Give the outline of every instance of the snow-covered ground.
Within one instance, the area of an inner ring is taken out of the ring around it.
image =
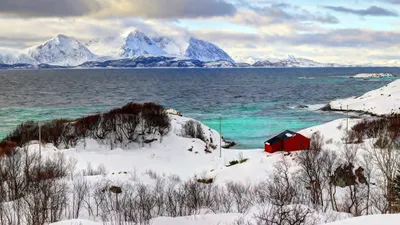
[[[138,182],[149,185],[154,185],[154,180],[148,172],[160,175],[165,178],[175,175],[184,180],[191,180],[196,183],[195,178],[213,178],[217,184],[223,185],[230,181],[242,183],[246,185],[255,185],[267,179],[273,173],[276,163],[281,161],[284,157],[288,158],[293,171],[297,170],[293,156],[284,156],[285,153],[267,154],[263,149],[245,150],[236,150],[222,149],[221,158],[218,146],[220,135],[214,130],[202,125],[206,138],[216,144],[217,148],[211,153],[205,153],[206,143],[200,140],[182,137],[182,125],[191,119],[171,114],[172,131],[164,137],[161,143],[158,141],[144,146],[132,145],[121,148],[111,149],[110,145],[100,144],[93,140],[87,140],[80,142],[75,148],[59,150],[50,144],[42,147],[42,153],[44,157],[49,157],[61,151],[66,157],[76,159],[76,167],[77,171],[87,169],[89,164],[93,169],[101,166],[105,167],[107,172],[102,176],[90,176],[86,178],[90,183],[94,184],[102,180],[107,180],[121,186],[125,183]],[[154,225],[178,225],[235,224],[240,219],[254,223],[254,215],[260,212],[260,206],[255,205],[246,213],[233,213],[211,214],[206,212],[191,216],[173,218],[165,217],[155,218],[150,222]],[[306,129],[299,133],[309,137],[315,132],[326,134],[330,144],[339,149],[343,139],[347,122],[344,118],[322,125]],[[330,222],[351,217],[347,214],[330,211],[326,213],[314,211],[309,216],[321,223]],[[94,225],[105,224],[98,219],[83,215],[82,219],[90,220],[67,220],[51,225]],[[227,166],[231,160],[249,159],[244,163],[228,167]],[[30,145],[31,152],[38,152],[38,143]],[[353,126],[359,120],[350,120],[349,126]]]
[[[297,173],[299,167],[295,159],[297,153],[290,155],[283,153],[267,154],[263,149],[239,150],[220,149],[219,143],[220,137],[217,131],[213,130],[202,124],[206,141],[192,138],[183,137],[182,132],[183,125],[191,119],[177,115],[177,111],[170,108],[171,126],[171,132],[160,140],[157,136],[158,141],[148,144],[131,144],[124,146],[111,146],[105,143],[99,143],[95,140],[88,139],[80,142],[76,147],[69,149],[58,149],[51,145],[43,146],[42,151],[44,156],[50,156],[61,151],[66,157],[76,159],[76,166],[78,171],[87,169],[88,167],[97,168],[101,166],[106,168],[106,173],[101,176],[89,176],[85,178],[93,185],[102,180],[107,180],[118,185],[135,182],[153,186],[155,181],[151,174],[156,174],[165,178],[176,176],[185,181],[195,182],[199,178],[213,178],[216,184],[223,185],[230,181],[242,183],[251,187],[267,179],[273,172],[276,164],[284,159],[288,162],[291,172]],[[260,212],[260,205],[256,204],[245,213],[212,213],[208,210],[191,216],[174,218],[162,217],[152,219],[151,224],[156,225],[175,225],[238,224],[239,219],[254,223],[254,215]],[[335,152],[339,157],[345,155],[348,145],[345,138],[348,130],[362,120],[360,119],[339,119],[328,123],[298,131],[303,135],[310,138],[314,133],[319,132],[323,137],[324,149]],[[365,217],[339,221],[351,217],[350,214],[337,212],[330,210],[323,211],[311,209],[309,217],[321,224],[333,222],[329,225],[347,225],[364,224],[369,225],[388,224],[398,224],[399,215],[392,215]],[[392,111],[393,104],[399,106],[399,91],[400,79],[383,88],[363,95],[363,103],[354,101],[353,108],[348,107],[354,111],[359,104],[390,106],[379,110],[382,115]],[[68,220],[50,225],[93,225],[108,224],[102,222],[100,218],[92,217],[83,214],[80,218],[89,220]],[[337,187],[337,199],[346,198],[346,189]],[[353,145],[356,149],[362,147],[359,151],[361,155],[369,150],[367,145]],[[247,159],[244,163],[228,166],[231,161]],[[40,145],[33,143],[30,147],[30,151],[37,151]],[[215,146],[210,153],[204,150],[211,146]],[[387,96],[392,95],[396,97],[396,101]],[[375,115],[377,111],[372,111]]]
[[[368,92],[361,96],[344,99],[333,101],[329,104],[332,110],[347,111],[358,111],[376,115],[386,115],[396,113],[400,113],[400,79],[399,79],[381,88]]]
[[[166,178],[173,176],[178,176],[183,180],[190,180],[195,183],[197,178],[213,178],[216,184],[223,185],[230,181],[242,183],[246,185],[255,185],[267,179],[273,173],[276,163],[282,161],[284,153],[267,154],[263,149],[245,150],[236,150],[222,149],[220,158],[219,145],[220,135],[214,130],[202,125],[206,138],[218,147],[210,153],[205,152],[207,143],[197,139],[182,137],[182,126],[191,119],[175,115],[170,115],[172,127],[171,132],[163,138],[162,142],[158,141],[144,146],[134,144],[129,146],[120,146],[111,150],[111,146],[104,144],[100,144],[96,141],[88,139],[79,143],[75,148],[59,150],[50,144],[42,147],[43,157],[50,157],[61,151],[68,158],[76,160],[76,170],[79,171],[91,168],[105,167],[107,172],[101,176],[90,176],[86,178],[92,185],[104,179],[119,185],[126,183],[138,182],[148,185],[154,185],[155,180],[151,177],[150,172]],[[192,216],[175,218],[163,217],[153,219],[150,224],[159,225],[178,225],[235,224],[240,218],[254,223],[254,215],[260,212],[260,206],[255,205],[246,213],[211,214],[207,212]],[[307,129],[299,133],[310,136],[317,131],[324,132],[329,131],[331,136],[336,140],[332,143],[340,142],[344,129],[337,127],[344,126],[346,120],[337,120],[325,125]],[[329,222],[350,217],[345,213],[336,213],[332,211],[325,213],[315,211],[309,216],[321,222]],[[97,218],[89,217],[83,214],[82,218],[87,220],[68,220],[51,225],[94,225],[105,224]],[[230,161],[248,159],[247,162],[228,167]],[[30,151],[37,152],[39,147],[38,143],[30,145]],[[291,156],[286,156],[289,160],[290,165],[295,169],[296,165]],[[352,120],[351,125],[357,122]]]
[[[379,224],[386,225],[398,225],[400,222],[400,214],[387,214],[383,215],[375,215],[360,217],[343,220],[327,224],[328,225],[381,225]]]
[[[94,169],[101,165],[106,167],[108,172],[107,178],[125,181],[135,176],[138,180],[151,182],[147,173],[150,170],[167,177],[171,175],[178,175],[181,179],[186,180],[204,176],[212,178],[216,178],[216,181],[223,184],[227,181],[247,182],[254,183],[261,181],[267,176],[269,170],[272,170],[275,162],[280,160],[283,155],[279,153],[272,155],[264,153],[264,149],[244,150],[233,150],[221,148],[221,156],[220,158],[219,144],[220,136],[218,132],[202,125],[206,137],[210,140],[212,139],[216,147],[211,153],[205,152],[207,143],[197,139],[188,138],[182,137],[182,126],[191,119],[174,115],[170,115],[172,119],[172,130],[167,136],[163,137],[162,142],[158,141],[142,146],[139,144],[133,144],[129,146],[118,146],[112,150],[110,145],[100,144],[97,141],[89,139],[80,142],[75,148],[59,150],[50,144],[43,147],[42,153],[46,155],[50,155],[61,150],[67,156],[77,159],[77,170],[86,169],[89,163]],[[226,167],[230,161],[239,160],[242,158],[248,158],[250,163],[245,163],[230,167]],[[35,151],[39,148],[38,144],[31,145],[32,151]]]
[[[361,73],[359,74],[358,74],[352,77],[353,78],[377,78],[392,77],[396,77],[393,74],[389,73]]]

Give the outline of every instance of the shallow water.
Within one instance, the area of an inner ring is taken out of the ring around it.
[[[186,116],[198,119],[215,129],[219,129],[219,116],[223,118],[223,136],[239,143],[238,148],[251,148],[262,147],[265,140],[272,135],[284,129],[297,130],[329,121],[344,116],[336,113],[325,113],[295,108],[299,105],[308,105],[325,104],[334,99],[360,95],[368,91],[385,85],[394,80],[390,78],[368,80],[347,78],[360,72],[387,72],[400,75],[400,68],[311,68],[307,69],[154,69],[108,70],[0,70],[0,138],[2,138],[18,124],[26,120],[46,120],[56,118],[74,118],[120,106],[132,101],[140,102],[153,101],[180,110]]]

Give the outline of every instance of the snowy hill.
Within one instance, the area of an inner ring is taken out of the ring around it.
[[[343,111],[348,110],[352,111],[356,111],[363,112],[376,115],[386,115],[394,113],[400,113],[400,79],[399,79],[379,89],[374,90],[366,93],[362,96],[338,100],[334,101],[329,104],[329,108],[332,110]]]
[[[28,55],[20,52],[21,51],[3,48],[0,48],[0,64],[7,64],[11,65],[16,64],[27,64],[36,65],[38,64],[35,59],[34,59]]]
[[[326,225],[359,225],[361,224],[364,225],[378,225],[382,224],[389,225],[395,225],[399,224],[400,219],[400,215],[398,214],[387,214],[385,215],[375,215],[358,217],[340,221],[337,221]]]
[[[97,59],[98,57],[77,40],[75,38],[60,34],[48,41],[38,46],[29,48],[27,51],[29,56],[36,60],[37,62],[45,64],[57,65],[66,66],[73,66],[81,64],[87,61],[92,61]]]

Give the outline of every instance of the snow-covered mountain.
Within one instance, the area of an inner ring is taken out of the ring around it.
[[[16,64],[26,64],[37,65],[37,63],[35,59],[34,59],[28,55],[21,52],[17,50],[2,48],[0,48],[0,64],[7,64],[11,65]]]
[[[188,59],[193,59],[208,62],[213,62],[222,60],[232,62],[234,62],[230,56],[227,53],[217,46],[208,42],[194,38],[185,39],[184,37],[174,37],[176,38],[161,36],[163,37],[155,37],[151,38],[144,33],[138,30],[136,30],[116,36],[114,37],[110,37],[103,39],[93,39],[84,45],[93,52],[98,55],[111,57],[113,59],[117,59],[130,58],[142,56],[155,56],[178,57]]]
[[[255,67],[342,67],[346,65],[342,65],[333,63],[323,63],[314,61],[309,59],[301,58],[297,58],[289,54],[288,58],[284,59],[267,59],[258,61],[252,65]]]
[[[75,66],[83,63],[89,61],[97,60],[99,58],[77,40],[75,38],[60,34],[48,41],[38,46],[32,47],[27,49],[28,55],[34,59],[39,63],[55,65],[68,66]]]
[[[100,64],[106,61],[116,61],[124,59],[134,59],[140,57],[140,61],[145,61],[148,66],[154,65],[159,66],[167,65],[172,66],[192,66],[189,62],[202,61],[201,67],[271,67],[275,68],[296,67],[344,67],[353,66],[360,67],[383,66],[391,67],[400,66],[400,60],[393,60],[379,64],[349,64],[323,63],[304,58],[297,58],[292,56],[282,59],[277,58],[251,57],[236,56],[234,61],[223,49],[212,43],[192,37],[183,36],[179,37],[171,37],[165,36],[151,37],[140,31],[135,29],[118,35],[106,38],[96,38],[91,40],[84,45],[74,38],[66,36],[61,34],[46,42],[40,45],[29,48],[22,52],[18,50],[0,49],[0,64],[6,65],[19,64],[29,64],[35,67],[45,68],[57,66],[70,67],[78,66],[87,62],[91,65],[95,65]],[[163,57],[169,58],[166,62],[161,62]],[[159,60],[157,64],[150,62],[155,59]],[[116,64],[120,65],[127,61],[120,61]],[[192,65],[199,66],[197,62]]]
[[[187,41],[181,40],[179,41],[170,37],[154,37],[153,39],[154,41],[159,47],[160,48],[168,54],[172,56],[184,56],[185,54],[186,49],[188,48],[189,44]]]
[[[190,58],[199,60],[201,61],[210,62],[222,60],[227,61],[234,62],[233,60],[227,53],[217,46],[209,42],[197,39],[192,37],[189,41],[189,45],[185,52],[185,56]]]
[[[265,60],[265,58],[258,57],[254,57],[248,56],[250,57],[236,55],[234,57],[233,55],[233,59],[236,63],[243,64],[247,64],[252,65],[257,62],[260,61]]]
[[[142,56],[156,56],[167,55],[152,39],[142,32],[138,30],[135,30],[130,32],[124,33],[120,35],[103,39],[96,39],[92,40],[85,44],[86,47],[98,55],[107,56],[113,59],[117,59],[137,57]]]

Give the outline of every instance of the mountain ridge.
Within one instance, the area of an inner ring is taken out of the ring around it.
[[[246,67],[279,68],[330,67],[369,67],[380,66],[393,67],[400,66],[400,60],[393,60],[381,65],[367,64],[361,65],[330,63],[323,63],[301,57],[297,58],[291,55],[284,59],[251,57],[245,58],[236,57],[237,62],[228,54],[222,49],[213,43],[198,39],[194,37],[187,37],[149,36],[137,29],[134,29],[117,35],[104,38],[94,38],[83,44],[78,40],[72,37],[66,35],[60,34],[50,39],[39,45],[28,48],[23,51],[4,49],[0,48],[0,64],[9,66],[4,66],[1,68],[8,68],[19,67],[22,65],[30,65],[29,68],[35,67],[38,68],[61,68],[77,67],[83,65],[97,65],[93,63],[84,64],[90,62],[98,62],[98,63],[115,60],[115,64],[121,65],[123,59],[136,59],[144,62],[143,66],[147,67],[153,65],[155,67],[169,65],[166,67],[191,67],[211,65],[218,67]],[[163,55],[167,61],[152,64],[151,60],[160,60]],[[204,63],[195,63],[196,60]],[[147,56],[148,60],[144,60]]]

